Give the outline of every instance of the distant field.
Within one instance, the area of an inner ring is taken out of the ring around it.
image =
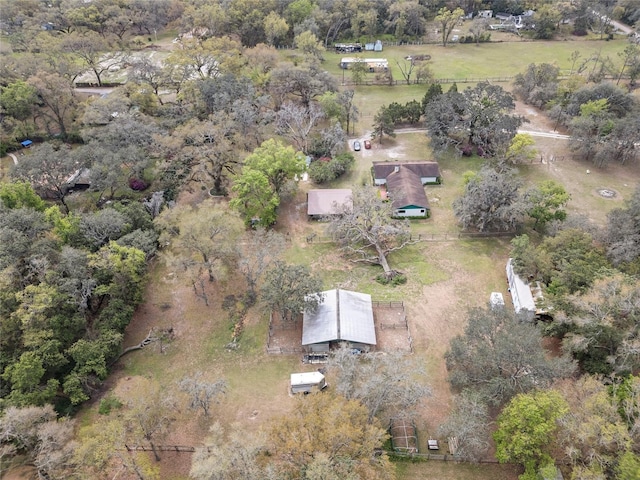
[[[406,56],[421,54],[431,55],[431,66],[436,79],[459,79],[513,76],[523,71],[530,63],[549,63],[557,65],[561,70],[571,69],[570,55],[575,51],[579,51],[581,60],[598,54],[603,58],[608,57],[615,63],[619,62],[618,54],[628,44],[626,40],[621,39],[610,41],[594,40],[572,41],[525,41],[485,43],[479,45],[471,44],[451,44],[446,47],[434,44],[410,45],[395,47],[384,47],[383,52],[362,52],[362,58],[387,58],[394,80],[404,81],[396,62],[401,62]],[[331,51],[326,52],[323,68],[341,78],[343,73],[339,66],[340,59],[345,56],[353,56]],[[345,79],[350,80],[350,71],[345,72]]]

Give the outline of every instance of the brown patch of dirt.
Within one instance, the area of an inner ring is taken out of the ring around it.
[[[408,326],[407,318],[404,306],[399,307],[391,306],[374,306],[373,310],[377,343],[376,350],[386,352],[406,352],[408,353],[412,351],[412,341]]]
[[[11,469],[7,471],[0,470],[1,478],[4,480],[31,480],[37,477],[37,472],[35,468],[30,466],[19,466]]]
[[[526,122],[520,127],[525,130],[540,132],[554,133],[567,134],[567,133],[564,129],[556,130],[556,122],[552,120],[540,109],[530,105],[528,105],[520,101],[516,101],[514,114],[521,116],[526,118]]]

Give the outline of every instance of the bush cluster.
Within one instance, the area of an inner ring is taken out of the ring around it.
[[[404,284],[407,282],[407,277],[403,274],[399,274],[395,275],[390,278],[383,273],[376,276],[376,281],[381,284],[386,285],[396,286]]]
[[[350,153],[343,153],[332,158],[324,157],[314,161],[309,166],[308,171],[310,178],[317,184],[327,183],[332,181],[344,174],[351,168],[354,162],[354,156]]]
[[[467,36],[462,36],[458,39],[459,43],[473,43],[477,42],[473,35],[465,35]],[[480,35],[479,39],[479,43],[485,43],[490,42],[491,34],[492,33],[486,32]]]

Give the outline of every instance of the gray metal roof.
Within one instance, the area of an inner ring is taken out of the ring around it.
[[[311,313],[305,312],[303,316],[303,324],[302,345],[307,345],[341,340],[372,345],[376,345],[376,339],[371,299],[370,295],[346,290],[335,289],[322,292],[324,298],[316,312]]]

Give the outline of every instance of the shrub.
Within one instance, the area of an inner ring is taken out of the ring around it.
[[[354,156],[350,153],[344,153],[326,161],[324,157],[311,163],[308,169],[309,176],[316,184],[327,183],[334,180],[350,170],[354,162]]]
[[[376,276],[375,280],[382,285],[388,285],[395,286],[404,284],[408,281],[406,275],[399,273],[389,278],[386,274],[382,273]]]
[[[334,174],[331,169],[328,162],[324,162],[319,160],[315,160],[317,161],[312,162],[308,168],[308,172],[309,176],[315,183],[320,184],[329,182],[335,178]]]
[[[101,415],[109,415],[112,409],[120,409],[123,405],[118,398],[113,395],[109,395],[108,397],[103,398],[100,402],[98,412]]]
[[[129,186],[132,190],[137,191],[142,191],[148,188],[149,185],[144,180],[137,178],[133,178],[129,179]]]

